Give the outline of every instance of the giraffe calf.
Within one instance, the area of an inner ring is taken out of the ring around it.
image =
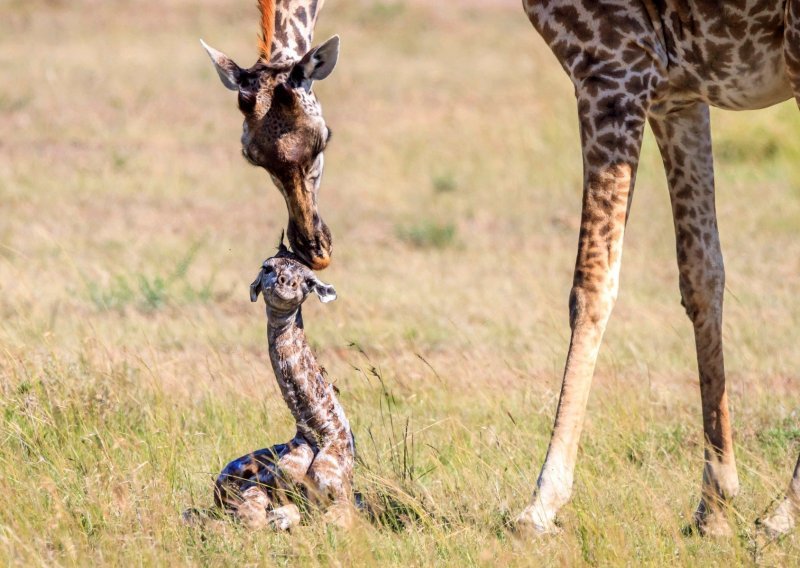
[[[306,340],[300,306],[310,294],[315,293],[323,303],[336,299],[335,289],[317,279],[312,270],[301,263],[281,243],[278,254],[265,261],[250,289],[252,302],[262,293],[266,305],[267,327],[270,360],[283,397],[296,422],[296,434],[291,441],[253,452],[230,462],[218,476],[215,486],[215,502],[250,528],[270,527],[279,530],[288,530],[302,520],[297,503],[306,502],[325,510],[324,520],[347,528],[352,523],[352,478],[355,455],[354,437],[333,385],[327,381]]]

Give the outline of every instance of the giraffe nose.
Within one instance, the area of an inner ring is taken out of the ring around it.
[[[298,280],[295,278],[291,278],[284,274],[280,274],[277,279],[277,285],[290,287],[295,290],[298,286]]]

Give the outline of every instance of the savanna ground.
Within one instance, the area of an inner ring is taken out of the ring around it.
[[[417,565],[667,565],[794,564],[800,556],[800,534],[757,550],[753,520],[783,491],[800,448],[800,302],[800,113],[792,102],[759,112],[714,114],[719,213],[727,267],[726,355],[742,491],[731,514],[737,536],[720,542],[683,534],[698,499],[702,464],[702,432],[691,328],[680,306],[668,199],[656,145],[647,137],[627,241],[620,295],[599,362],[571,503],[563,511],[561,536],[539,540],[516,540],[505,525],[529,498],[548,441],[568,339],[567,299],[575,253],[582,176],[571,86],[515,2],[415,3],[329,0],[319,22],[317,40],[341,33],[343,49],[336,73],[316,87],[334,132],[319,201],[335,237],[334,263],[321,276],[338,287],[340,300],[328,306],[309,301],[305,323],[319,357],[338,384],[359,444],[358,489],[385,512],[378,526],[365,520],[347,535],[311,523],[291,535],[247,532],[231,522],[200,530],[180,524],[183,508],[210,505],[213,475],[232,457],[291,437],[291,422],[267,362],[263,308],[248,301],[248,285],[275,245],[286,218],[284,203],[264,172],[247,165],[239,154],[240,119],[233,94],[223,89],[197,39],[202,37],[246,66],[254,60],[257,16],[252,1],[56,2],[7,0],[0,4],[0,398],[0,563],[16,565],[162,564]]]

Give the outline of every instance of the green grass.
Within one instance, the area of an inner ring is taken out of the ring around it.
[[[316,86],[335,136],[328,150],[319,206],[335,237],[334,262],[320,277],[336,286],[340,298],[329,306],[310,301],[304,313],[309,338],[340,391],[359,445],[356,485],[376,512],[347,534],[313,521],[292,534],[249,533],[231,522],[193,529],[179,522],[183,509],[211,505],[213,477],[227,461],[248,451],[289,439],[292,425],[267,361],[263,308],[249,303],[248,286],[286,223],[285,205],[265,173],[240,159],[240,115],[196,40],[201,37],[247,66],[255,59],[256,11],[249,2],[93,2],[91,13],[65,2],[9,2],[1,8],[0,131],[14,134],[0,141],[0,307],[0,562],[4,565],[512,565],[798,565],[800,533],[761,549],[755,546],[754,521],[784,489],[799,451],[800,267],[800,114],[793,102],[755,113],[713,112],[719,216],[727,270],[725,350],[741,489],[731,514],[735,537],[715,542],[684,533],[700,493],[702,436],[691,327],[680,306],[669,205],[660,159],[650,134],[645,140],[626,246],[620,297],[601,352],[576,474],[574,498],[561,515],[562,535],[544,540],[517,539],[507,526],[528,500],[547,446],[569,334],[567,300],[575,255],[582,176],[572,86],[516,5],[473,3],[455,10],[432,3],[327,1],[316,36],[342,35],[342,56],[334,75]]]
[[[403,241],[417,248],[433,248],[440,249],[450,247],[455,243],[457,230],[453,223],[441,223],[428,220],[417,222],[411,225],[398,227],[397,232],[398,237]]]

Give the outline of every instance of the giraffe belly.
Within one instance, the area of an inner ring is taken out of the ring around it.
[[[751,110],[763,108],[785,101],[792,97],[792,88],[788,77],[785,72],[777,73],[765,73],[761,70],[730,76],[723,80],[699,77],[695,72],[670,73],[670,98],[682,101],[701,101],[715,107],[731,110]]]
[[[671,97],[700,100],[716,107],[735,110],[757,109],[775,104],[792,97],[792,90],[784,58],[784,29],[786,14],[784,1],[745,0],[736,4],[717,0],[703,0],[689,5],[688,9],[681,3],[669,2],[662,16],[664,41],[668,56],[668,77]]]

